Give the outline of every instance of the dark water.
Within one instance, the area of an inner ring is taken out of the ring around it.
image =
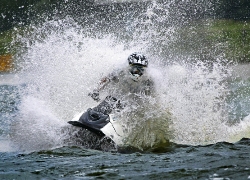
[[[168,179],[240,179],[249,179],[250,173],[249,157],[250,143],[250,139],[243,139],[235,144],[227,143],[217,143],[212,145],[202,146],[189,146],[173,145],[173,147],[169,148],[169,152],[157,154],[147,153],[144,154],[140,153],[125,154],[87,150],[80,147],[64,147],[52,150],[39,151],[27,154],[5,153],[1,153],[0,172],[1,179],[157,179],[161,178]]]

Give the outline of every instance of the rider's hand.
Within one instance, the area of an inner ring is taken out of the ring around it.
[[[92,92],[94,93],[90,93],[87,95],[91,97],[96,101],[100,101],[99,94],[99,92],[97,91]]]
[[[122,104],[120,100],[118,100],[118,102],[116,104],[116,108],[119,109],[123,109],[125,106],[123,103]]]

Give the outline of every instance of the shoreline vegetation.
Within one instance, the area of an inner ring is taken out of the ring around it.
[[[4,55],[0,55],[0,72],[10,72],[12,71],[14,67],[12,55],[10,54],[2,54]]]
[[[230,19],[207,19],[201,21],[195,22],[191,25],[186,26],[179,29],[177,33],[179,36],[178,41],[174,45],[174,49],[178,49],[177,53],[181,54],[187,52],[189,55],[198,56],[200,60],[209,60],[213,61],[216,56],[224,55],[224,58],[235,63],[250,63],[250,20],[243,21]]]
[[[12,41],[12,31],[14,30],[6,30],[8,31],[0,32],[0,73],[3,72],[10,72],[14,70],[14,61],[12,55],[14,52],[11,53],[9,49],[10,46]]]

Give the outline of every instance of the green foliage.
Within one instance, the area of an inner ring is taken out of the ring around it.
[[[215,60],[220,57],[223,57],[234,62],[250,62],[250,22],[244,21],[227,20],[207,20],[197,21],[192,23],[187,26],[178,28],[176,33],[178,37],[176,41],[173,43],[172,47],[178,55],[179,54],[194,57],[201,60]]]
[[[12,40],[12,35],[11,31],[7,31],[3,32],[0,32],[0,55],[6,54],[9,53],[7,48],[10,44]]]
[[[250,20],[249,22],[245,21],[223,20],[215,20],[211,25],[209,29],[208,37],[214,41],[217,42],[222,43],[226,45],[225,53],[227,58],[235,61],[242,62],[250,62]]]

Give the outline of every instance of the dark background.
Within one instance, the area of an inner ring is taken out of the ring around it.
[[[105,16],[105,9],[109,9],[111,8],[119,14],[119,10],[124,11],[120,7],[122,6],[126,10],[132,6],[138,7],[143,8],[143,4],[148,3],[144,1],[140,2],[129,3],[125,3],[121,4],[117,3],[108,5],[96,5],[93,0],[67,0],[69,1],[61,0],[1,0],[0,5],[0,31],[4,31],[9,29],[16,25],[20,24],[26,24],[38,17],[41,13],[47,13],[47,15],[53,14],[55,9],[64,12],[70,11],[76,13],[81,13],[83,16],[90,13],[93,11],[103,13],[102,15]],[[176,0],[175,5],[180,9],[183,9],[183,13],[185,17],[194,19],[209,18],[227,19],[242,20],[246,20],[250,19],[250,0],[230,0],[196,1],[186,2]],[[208,3],[213,4],[211,8],[207,10],[201,8],[197,8],[197,3],[204,4]],[[178,6],[182,7],[180,8]]]

